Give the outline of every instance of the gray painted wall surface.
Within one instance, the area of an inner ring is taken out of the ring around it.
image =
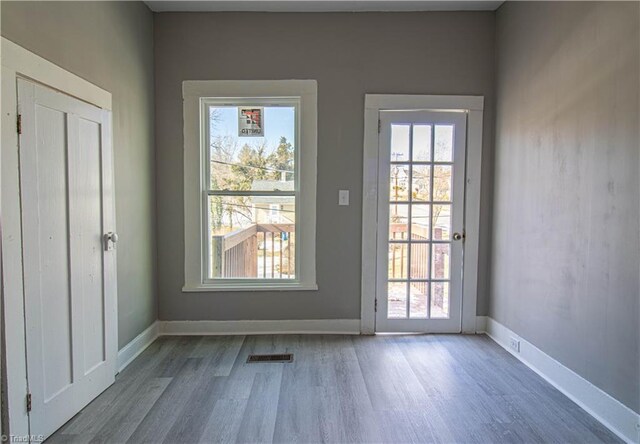
[[[362,180],[364,93],[381,93],[486,95],[484,143],[487,160],[484,165],[483,207],[488,209],[491,168],[495,16],[493,12],[467,13],[367,13],[357,14],[163,13],[155,15],[156,113],[158,223],[159,316],[162,320],[313,319],[360,318]],[[181,293],[184,282],[182,80],[261,79],[317,79],[318,86],[317,280],[318,292],[202,293]],[[482,267],[487,263],[488,210],[483,213]],[[339,208],[337,201],[338,189],[351,189],[351,206]],[[485,314],[487,309],[485,291],[481,291],[478,313]],[[485,290],[486,280],[481,280],[481,289]]]
[[[115,175],[117,226],[120,239],[118,246],[118,291],[119,347],[125,345],[157,318],[156,281],[155,185],[153,77],[153,15],[143,3],[134,2],[2,2],[1,35],[16,43],[112,93],[113,97],[113,142],[115,157]]]
[[[635,411],[640,413],[639,224],[639,96],[640,12],[638,3],[506,3],[497,13],[497,49],[496,151],[490,315]]]

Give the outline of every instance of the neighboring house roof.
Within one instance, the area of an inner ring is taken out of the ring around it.
[[[261,204],[265,205],[272,204],[289,205],[293,205],[296,199],[292,196],[251,196],[251,202],[255,204]]]
[[[295,185],[294,181],[265,180],[255,180],[252,182],[251,189],[253,191],[295,191]]]
[[[252,182],[251,189],[253,191],[295,191],[295,185],[294,181],[263,180],[256,180]],[[293,205],[296,199],[292,196],[253,196],[251,199],[254,204],[270,204]]]

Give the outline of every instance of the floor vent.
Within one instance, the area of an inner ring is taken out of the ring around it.
[[[247,362],[248,363],[270,362],[272,363],[289,362],[293,362],[293,354],[263,354],[261,355],[249,355]]]

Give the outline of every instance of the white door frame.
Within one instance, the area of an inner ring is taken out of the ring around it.
[[[0,54],[1,76],[1,104],[2,108],[1,157],[2,229],[2,259],[3,264],[2,301],[4,319],[2,325],[6,346],[1,357],[6,366],[6,384],[7,390],[3,404],[7,420],[8,429],[2,429],[6,435],[25,436],[29,434],[29,420],[26,408],[27,380],[23,281],[22,276],[22,243],[19,176],[18,137],[16,129],[17,115],[17,78],[23,78],[37,82],[107,110],[112,110],[112,98],[110,93],[67,71],[37,55],[2,37]]]
[[[365,94],[363,178],[362,272],[361,291],[361,334],[375,334],[375,324],[377,236],[378,194],[378,166],[379,154],[378,129],[379,113],[383,110],[447,110],[466,111],[468,116],[467,129],[465,207],[465,231],[466,235],[463,260],[462,333],[476,333],[476,317],[478,266],[482,141],[484,96],[414,95],[399,95]]]

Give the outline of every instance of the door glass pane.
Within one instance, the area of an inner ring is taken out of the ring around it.
[[[209,196],[209,227],[210,231],[209,266],[209,278],[260,278],[295,279],[295,197],[291,196]]]
[[[428,279],[429,255],[430,244],[426,243],[411,243],[411,260],[410,267],[411,279]]]
[[[409,161],[409,143],[410,125],[397,125],[391,124],[391,154],[390,158],[392,162],[396,162]]]
[[[453,125],[436,125],[434,135],[434,161],[439,162],[453,162]]]
[[[415,201],[430,201],[430,185],[431,165],[412,165],[412,199]]]
[[[208,106],[209,130],[210,190],[247,191],[253,190],[266,191],[295,191],[295,141],[296,124],[295,107],[283,106],[258,106],[254,107],[220,106]],[[239,111],[252,108],[263,111],[265,116],[257,116],[262,125],[262,120],[271,123],[265,129],[262,137],[245,137],[239,135]]]
[[[388,282],[388,318],[406,318],[407,316],[406,304],[407,300],[407,282]]]
[[[409,199],[409,164],[392,164],[390,168],[390,201],[408,201]]]
[[[404,240],[408,239],[408,204],[394,204],[396,203],[390,205],[389,212],[389,240]]]
[[[436,165],[434,168],[434,189],[433,200],[437,202],[450,202],[452,193],[451,191],[452,187],[452,166],[448,165]]]
[[[389,262],[388,279],[407,279],[408,259],[408,252],[409,248],[407,243],[389,243]]]
[[[427,318],[427,306],[429,283],[427,282],[412,282],[410,286],[410,318]]]
[[[449,316],[450,292],[449,294],[450,286],[449,282],[432,282],[431,285],[431,318],[448,318]]]
[[[441,244],[433,244],[431,274],[433,279],[449,279],[450,275],[450,249],[451,245],[448,243],[443,243]]]
[[[413,161],[430,161],[431,157],[431,132],[432,128],[431,125],[414,125],[413,128]]]
[[[440,205],[433,205],[433,234],[432,236],[433,240],[450,240],[451,224],[451,205],[447,204],[442,204]]]
[[[412,237],[413,240],[429,240],[430,224],[430,205],[426,204],[412,204],[412,211],[411,219]]]

